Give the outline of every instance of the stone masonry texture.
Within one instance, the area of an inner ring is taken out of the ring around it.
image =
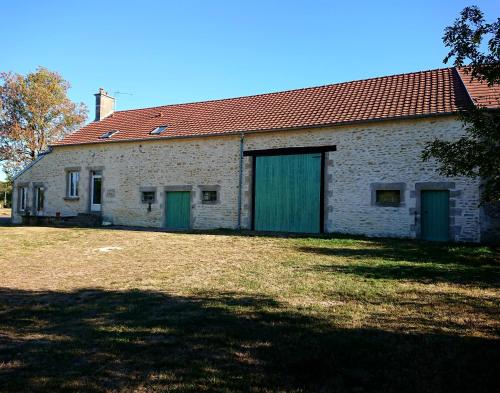
[[[244,150],[250,150],[329,145],[337,145],[337,151],[327,153],[325,163],[325,231],[380,236],[413,238],[418,236],[418,220],[416,183],[453,183],[451,206],[453,210],[452,241],[481,241],[479,198],[479,180],[459,177],[447,178],[440,175],[435,162],[421,162],[421,152],[426,142],[438,138],[452,140],[463,134],[461,123],[453,116],[444,116],[414,120],[373,122],[348,126],[245,134],[244,139]],[[192,198],[192,225],[194,229],[236,228],[238,220],[239,164],[240,135],[221,136],[138,142],[121,142],[92,145],[58,146],[15,180],[15,186],[29,184],[28,205],[31,210],[34,202],[33,185],[42,183],[45,188],[45,207],[42,214],[69,216],[89,212],[90,173],[94,169],[102,170],[103,180],[102,218],[117,225],[163,227],[165,222],[164,212],[165,190],[191,186]],[[405,183],[402,203],[399,207],[373,205],[371,199],[371,183]],[[245,157],[243,163],[242,208],[241,215],[243,228],[250,228],[251,222],[252,157]],[[67,200],[65,171],[69,168],[80,168],[79,200]],[[219,201],[215,204],[201,204],[201,185],[219,186]],[[149,212],[147,204],[142,203],[140,189],[156,188],[156,201]],[[14,192],[13,220],[18,223],[22,220],[17,208],[18,192]]]

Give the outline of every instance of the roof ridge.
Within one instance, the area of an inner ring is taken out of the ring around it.
[[[115,129],[122,131],[116,141],[151,140],[156,137],[150,135],[151,128],[169,123],[171,129],[159,138],[219,135],[267,130],[287,130],[310,127],[321,127],[350,124],[375,120],[404,119],[457,113],[470,105],[469,93],[473,98],[485,94],[487,88],[474,82],[462,83],[456,67],[441,68],[369,78],[326,85],[239,97],[158,106],[120,111],[102,121],[93,122],[64,138],[58,145],[112,142],[98,138],[105,132]],[[485,107],[500,108],[500,88],[491,90],[492,99],[481,99]],[[499,101],[492,102],[497,95]]]
[[[322,88],[332,86],[336,86],[345,85],[353,83],[387,78],[404,76],[405,75],[420,74],[438,71],[449,70],[456,70],[456,67],[445,67],[441,68],[431,69],[389,75],[366,78],[347,81],[307,87],[283,90],[272,92],[247,95],[235,97],[205,100],[163,105],[115,111],[114,113],[119,113],[137,111],[158,109],[166,107],[183,106],[215,102],[219,102],[256,97],[281,94],[285,93],[303,91]]]

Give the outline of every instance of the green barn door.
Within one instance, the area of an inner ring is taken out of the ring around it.
[[[190,229],[190,213],[191,197],[190,192],[180,191],[176,191],[172,192],[166,192],[166,227],[170,229]]]
[[[449,191],[446,190],[442,191],[428,190],[421,192],[422,230],[422,237],[425,240],[440,241],[449,241]]]
[[[265,156],[257,156],[255,166],[255,199],[254,226],[256,230],[269,231],[316,233],[320,232],[321,180],[321,154],[301,154],[297,155]]]

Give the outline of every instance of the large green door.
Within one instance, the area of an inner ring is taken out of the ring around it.
[[[296,155],[266,156],[257,156],[255,166],[255,198],[254,224],[255,230],[291,232],[316,233],[320,232],[321,180],[321,154],[300,154]]]
[[[166,192],[166,227],[170,229],[190,229],[190,208],[191,200],[190,192],[180,191],[176,191],[172,192]]]
[[[422,230],[422,237],[425,240],[440,241],[449,241],[449,191],[446,190],[442,191],[428,190],[421,192]]]

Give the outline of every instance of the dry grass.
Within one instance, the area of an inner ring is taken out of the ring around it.
[[[4,208],[0,208],[0,217],[10,217],[11,215],[11,209],[9,208],[10,209]]]
[[[488,383],[493,383],[499,363],[500,264],[498,251],[484,247],[427,244],[407,241],[336,238],[286,238],[243,236],[233,233],[183,234],[105,229],[70,229],[31,227],[0,228],[0,288],[0,385],[11,391],[191,391],[195,390],[254,391],[448,391],[489,390]],[[57,368],[62,360],[66,367]]]

